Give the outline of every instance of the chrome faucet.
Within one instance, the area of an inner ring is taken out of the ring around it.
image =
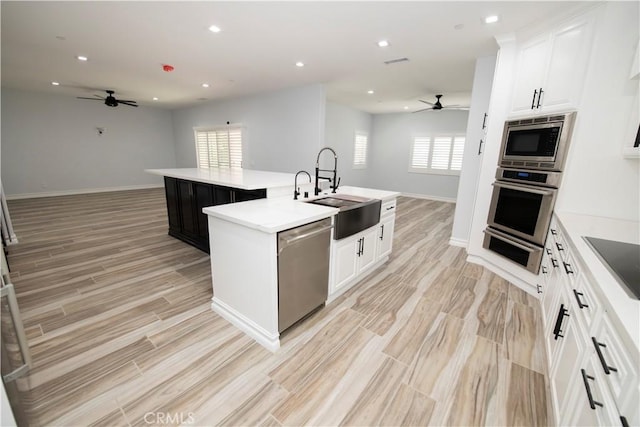
[[[332,193],[336,193],[340,181],[337,177],[337,154],[332,148],[328,147],[324,147],[318,152],[315,170],[315,185],[314,194],[317,195],[320,193],[319,182],[320,179],[324,179],[330,181],[328,182],[333,183],[331,187],[332,189]],[[319,168],[319,162],[321,153],[326,150],[328,150],[332,152],[334,156],[334,170],[325,170]],[[333,177],[320,176],[320,172],[333,172]]]
[[[297,200],[299,195],[300,195],[299,187],[297,185],[297,179],[299,174],[303,173],[307,175],[309,179],[309,183],[311,183],[311,178],[310,174],[306,171],[305,170],[301,170],[296,173],[294,181],[294,200]]]

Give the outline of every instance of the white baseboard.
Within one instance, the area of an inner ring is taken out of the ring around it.
[[[215,312],[252,338],[261,345],[271,352],[276,352],[280,347],[279,334],[274,335],[270,333],[263,328],[214,296],[212,299],[211,309]]]
[[[14,194],[12,195],[6,195],[7,200],[11,200],[48,197],[62,196],[84,194],[107,192],[121,191],[145,189],[156,188],[162,188],[165,184],[145,184],[141,185],[114,187],[91,188],[72,190],[67,190],[47,192]]]
[[[401,193],[402,196],[414,198],[424,199],[437,201],[453,203],[457,203],[455,198],[447,198],[429,195],[420,194],[414,193]]]
[[[535,286],[514,275],[510,272],[477,255],[468,255],[467,260],[469,262],[480,265],[503,278],[526,292],[539,299]]]
[[[449,241],[449,245],[454,246],[465,248],[467,248],[468,244],[468,240],[466,239],[462,239],[451,237]]]

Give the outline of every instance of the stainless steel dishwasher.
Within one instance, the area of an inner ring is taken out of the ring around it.
[[[314,310],[325,303],[328,293],[329,263],[330,259],[331,217],[323,220],[318,221],[278,233],[278,326],[280,333]]]

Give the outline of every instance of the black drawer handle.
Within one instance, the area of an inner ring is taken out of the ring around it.
[[[535,102],[536,96],[538,92],[537,89],[535,89],[533,95],[531,107],[531,109],[534,109],[535,107]]]
[[[386,210],[388,211],[394,209],[395,206],[389,206],[391,207],[387,207]]]
[[[361,253],[360,255],[363,255],[364,253],[364,247],[365,239],[363,236],[362,240],[362,244]]]
[[[363,255],[362,254],[363,238],[359,238],[361,239],[358,239],[358,249],[356,254],[359,256]]]
[[[559,251],[564,251],[564,249],[562,245],[563,244],[561,244],[557,242],[556,241],[556,246]]]
[[[569,317],[568,310],[564,308],[564,304],[561,304],[560,310],[558,314],[553,332],[555,341],[559,337],[563,338],[562,332],[562,323],[564,316]]]
[[[480,139],[479,144],[478,153],[477,153],[478,155],[482,154],[482,146],[484,142],[483,139]]]
[[[550,248],[546,248],[547,255],[551,256],[552,254],[552,250]]]
[[[548,272],[547,268],[545,267],[547,266],[542,266],[541,269],[543,274],[547,274]]]
[[[557,230],[553,229],[550,229],[551,234],[555,236],[557,235]]]
[[[540,294],[542,293],[542,286],[538,284],[536,285],[537,291],[537,293]]]
[[[482,126],[483,131],[486,127],[486,121],[488,114],[486,113],[484,113],[484,116]]]
[[[574,274],[574,270],[573,272],[571,264],[569,264],[563,261],[565,272],[566,270],[566,274]]]
[[[587,308],[590,306],[586,304],[585,304],[581,301],[580,297],[585,295],[583,293],[579,292],[575,289],[573,289],[574,294],[577,302],[580,309]]]
[[[554,268],[558,268],[559,266],[559,265],[556,259],[552,258],[551,259],[552,265]]]
[[[384,236],[384,224],[382,224],[381,227],[381,234],[379,238],[381,240],[383,240]]]
[[[603,408],[603,404],[594,400],[592,394],[591,389],[589,384],[589,380],[595,380],[595,378],[591,376],[587,375],[585,369],[581,369],[581,371],[587,395],[591,409],[595,410],[596,409],[596,405]]]
[[[602,365],[604,371],[608,376],[612,371],[617,373],[617,369],[614,367],[609,366],[607,362],[605,361],[604,356],[601,351],[600,347],[606,348],[606,344],[598,342],[596,338],[592,336],[592,340],[597,353],[599,359]]]
[[[629,427],[629,425],[625,417],[624,416],[620,416],[621,423],[622,427]]]

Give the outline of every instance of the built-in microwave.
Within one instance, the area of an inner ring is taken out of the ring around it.
[[[575,119],[576,112],[534,117],[508,121],[505,124],[500,154],[499,166],[510,168],[517,168],[558,171],[563,169]]]

